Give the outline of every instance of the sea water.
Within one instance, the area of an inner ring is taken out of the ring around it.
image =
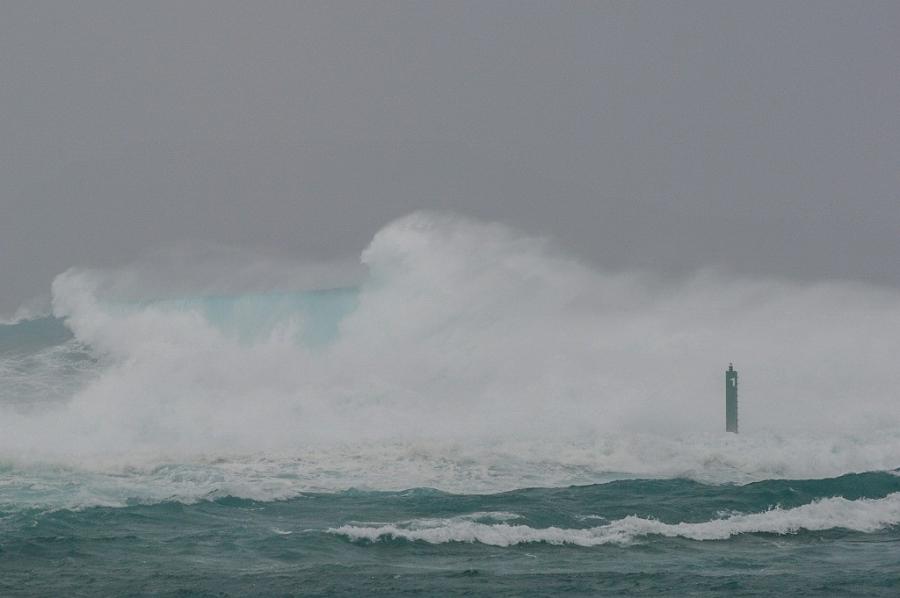
[[[51,312],[0,324],[0,595],[485,595],[899,595],[900,582],[900,410],[895,381],[900,343],[900,291],[855,284],[736,279],[707,271],[675,282],[645,274],[598,272],[555,250],[549,242],[494,225],[442,215],[414,214],[384,228],[361,255],[366,275],[348,286],[314,286],[286,275],[245,287],[198,279],[194,288],[154,288],[142,271],[71,269],[53,280]],[[741,372],[741,435],[724,434],[724,370],[732,359]]]

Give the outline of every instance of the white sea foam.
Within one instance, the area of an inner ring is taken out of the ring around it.
[[[459,517],[440,520],[415,520],[379,526],[348,525],[329,529],[329,533],[341,535],[355,541],[364,540],[374,542],[392,539],[400,539],[438,544],[453,542],[479,543],[497,546],[506,546],[538,542],[559,545],[568,544],[587,547],[608,544],[627,544],[646,536],[679,537],[694,540],[724,540],[736,535],[757,533],[780,534],[793,534],[803,531],[821,531],[835,529],[846,529],[861,532],[873,532],[900,523],[900,493],[893,493],[884,498],[849,500],[838,497],[819,500],[799,507],[788,509],[775,508],[764,512],[732,515],[728,517],[701,522],[665,523],[657,520],[631,516],[616,520],[606,525],[582,529],[551,527],[541,528],[505,523],[488,524],[469,518]]]
[[[76,341],[69,341],[62,344],[45,347],[39,350],[25,353],[10,352],[0,357],[0,409],[16,409],[33,412],[55,406],[59,407],[61,402],[71,398],[72,394],[85,385],[98,371],[98,364],[90,359]]]
[[[285,452],[246,455],[239,452],[220,452],[213,455],[198,455],[187,461],[170,453],[97,455],[51,459],[23,451],[6,456],[0,464],[0,502],[56,508],[78,508],[90,506],[122,506],[132,501],[148,503],[172,500],[187,503],[227,496],[266,501],[290,498],[309,492],[332,492],[350,489],[399,491],[411,488],[436,488],[453,493],[490,493],[535,486],[560,487],[597,483],[632,477],[688,477],[712,483],[780,478],[826,478],[851,470],[875,469],[877,446],[841,447],[843,452],[826,453],[840,445],[835,443],[767,438],[722,447],[719,437],[688,441],[628,436],[581,444],[561,440],[554,443],[501,442],[473,445],[432,441],[400,442],[371,442],[343,445],[310,445]]]
[[[805,285],[776,281],[738,280],[706,273],[681,282],[663,283],[645,275],[599,273],[553,250],[548,243],[497,225],[417,213],[380,230],[361,257],[369,273],[356,292],[352,312],[340,315],[329,343],[317,347],[297,341],[316,323],[309,311],[275,311],[256,285],[221,314],[203,303],[199,294],[186,301],[137,301],[152,285],[136,269],[125,274],[71,269],[53,283],[53,308],[95,358],[100,369],[74,384],[57,408],[27,411],[0,406],[0,460],[26,476],[48,465],[96,481],[99,500],[119,500],[126,494],[154,499],[171,495],[189,499],[220,490],[275,498],[313,489],[434,487],[449,491],[486,492],[520,487],[603,481],[618,476],[683,476],[712,482],[784,477],[821,477],[900,466],[900,415],[892,373],[900,346],[900,291],[843,283]],[[722,368],[733,358],[741,371],[741,436],[722,434]],[[180,485],[154,473],[162,467],[194,467],[200,477]],[[268,288],[277,288],[277,267],[253,269],[249,280],[272,275]],[[263,319],[265,334],[247,336],[234,332]],[[284,289],[304,288],[290,274],[285,274]],[[110,490],[125,479],[124,490]]]

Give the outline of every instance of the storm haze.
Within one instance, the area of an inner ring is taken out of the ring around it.
[[[503,223],[546,237],[601,269],[639,269],[675,276],[708,267],[739,274],[806,280],[841,279],[900,286],[897,237],[900,226],[900,5],[895,2],[563,2],[368,2],[362,3],[224,2],[18,2],[0,7],[0,291],[0,314],[48,291],[53,277],[72,266],[116,267],[154,250],[187,241],[256,250],[285,259],[354,259],[385,223],[417,209],[440,210]]]

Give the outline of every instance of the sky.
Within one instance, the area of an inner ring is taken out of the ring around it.
[[[0,18],[0,314],[48,291],[53,277],[73,266],[113,267],[174,244],[207,243],[261,251],[289,259],[317,260],[356,257],[383,225],[416,209],[443,210],[503,223],[549,238],[588,263],[609,270],[641,269],[676,276],[711,267],[740,275],[806,280],[845,279],[900,288],[900,3],[895,1],[613,2],[479,1],[426,2],[216,2],[2,2]]]

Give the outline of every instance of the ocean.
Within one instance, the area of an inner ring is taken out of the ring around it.
[[[541,240],[497,225],[432,214],[415,214],[384,227],[361,256],[365,275],[347,285],[328,286],[270,264],[264,278],[193,276],[188,283],[146,266],[115,270],[71,269],[54,279],[49,309],[0,323],[0,596],[461,595],[900,596],[900,412],[894,379],[900,346],[900,292],[852,283],[809,283],[739,279],[705,271],[685,280],[665,281],[644,273],[599,273]],[[724,370],[731,360],[741,373],[740,435],[724,433]]]

